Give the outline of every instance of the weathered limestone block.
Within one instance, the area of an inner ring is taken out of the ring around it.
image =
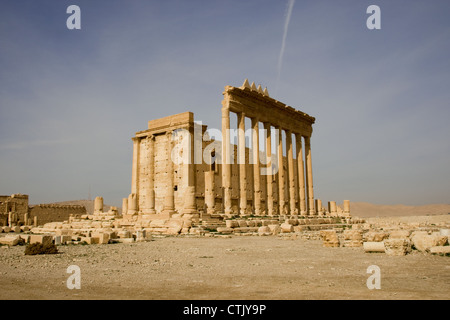
[[[188,228],[192,227],[192,220],[189,220],[183,219],[183,228]]]
[[[26,234],[21,234],[20,237],[23,241],[25,243],[29,243],[30,237],[30,235]]]
[[[280,233],[281,231],[281,229],[279,225],[277,224],[272,224],[267,226],[269,227],[271,233],[274,235],[276,235]]]
[[[180,233],[182,228],[183,228],[183,220],[179,219],[171,219],[166,223],[165,227],[167,227],[167,233],[173,235],[179,234]]]
[[[450,229],[440,229],[440,235],[450,237]]]
[[[294,226],[294,232],[302,232],[309,229],[307,228],[309,227],[306,227],[302,225],[296,225],[298,226]]]
[[[285,233],[289,233],[294,231],[294,228],[292,224],[286,223],[282,223],[280,227],[282,232]]]
[[[100,244],[108,244],[110,239],[110,234],[108,233],[101,233],[98,235],[99,243]]]
[[[122,230],[118,232],[117,233],[118,238],[122,238],[120,239],[126,238],[130,238],[131,236],[131,232],[127,230]]]
[[[411,244],[409,240],[407,239],[391,238],[384,240],[385,247],[385,251],[387,255],[397,256],[401,256],[405,255],[411,251]]]
[[[358,230],[352,230],[346,229],[348,230],[344,230],[343,233],[344,240],[358,240],[362,241],[362,231]]]
[[[286,219],[285,223],[292,224],[290,225],[294,226],[298,225],[298,219]]]
[[[369,232],[366,232],[368,233],[364,234],[365,241],[370,242],[380,242],[387,238],[388,236],[388,234],[383,232],[378,232],[373,231]],[[384,248],[383,251],[384,253]]]
[[[36,243],[40,243],[43,244],[43,245],[52,243],[53,237],[50,235],[31,235],[30,238],[30,244]]]
[[[72,236],[70,235],[61,235],[61,243],[64,244],[70,243],[72,240]]]
[[[239,225],[239,227],[248,227],[247,221],[245,220],[237,220],[237,221]]]
[[[159,234],[165,234],[167,233],[167,229],[169,228],[163,227],[159,227],[155,228],[151,228],[152,232],[152,233]]]
[[[93,221],[91,225],[92,228],[101,228],[102,226],[102,222],[100,221]]]
[[[245,233],[249,232],[249,227],[236,227],[238,228],[233,228],[233,232],[236,233]]]
[[[428,249],[431,254],[438,254],[449,255],[450,253],[450,246],[433,246]]]
[[[272,233],[269,227],[267,226],[262,226],[258,228],[258,234],[261,236],[271,235]]]
[[[104,228],[110,228],[114,227],[114,226],[113,222],[107,221],[105,221],[101,223],[101,227]]]
[[[409,230],[394,230],[389,233],[389,239],[405,239],[409,237],[411,233],[411,231]]]
[[[449,237],[447,236],[441,235],[440,232],[432,232],[431,235],[432,236],[437,240],[437,245],[435,246],[443,246],[447,244],[448,240]]]
[[[255,221],[253,220],[248,220],[247,223],[248,227],[256,227],[257,226]]]
[[[135,241],[138,242],[142,242],[146,240],[146,232],[143,228],[142,230],[136,230],[135,235],[136,233],[136,237]]]
[[[379,242],[367,241],[369,242],[364,242],[363,245],[364,251],[367,253],[374,252],[378,252],[385,253],[385,245],[383,241]]]
[[[151,221],[150,226],[152,228],[161,228],[165,227],[165,225],[167,221],[168,220],[160,219],[156,219]]]
[[[239,227],[239,223],[235,220],[226,220],[225,223],[226,223],[226,227],[229,228],[234,228]]]
[[[217,232],[225,234],[232,234],[234,230],[233,228],[225,227],[217,227]]]
[[[326,247],[339,247],[340,243],[337,232],[334,230],[321,230],[320,233],[320,235],[323,241],[323,246]]]
[[[4,237],[1,237],[0,240],[0,244],[6,245],[13,246],[17,245],[19,243],[20,237],[19,235],[8,235]]]
[[[411,238],[413,244],[416,249],[422,252],[423,252],[427,251],[430,247],[439,246],[443,246],[447,241],[447,236],[442,236],[438,233],[435,233],[431,235],[419,233],[415,233]]]
[[[61,245],[62,243],[62,236],[58,235],[56,235],[53,237],[53,241],[55,245]]]

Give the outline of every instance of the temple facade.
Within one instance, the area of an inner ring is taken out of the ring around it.
[[[128,198],[124,198],[122,211],[125,217],[150,217],[155,214],[170,216],[174,214],[220,214],[228,216],[322,215],[326,210],[314,197],[313,176],[311,150],[311,137],[315,118],[270,97],[267,90],[245,81],[241,87],[225,86],[221,110],[222,128],[213,131],[221,131],[221,140],[210,137],[208,127],[194,122],[194,113],[188,112],[148,121],[148,129],[137,132],[133,138],[133,155],[131,193]],[[232,128],[230,118],[231,112],[237,115],[237,126]],[[246,127],[246,118],[250,119],[251,126]]]

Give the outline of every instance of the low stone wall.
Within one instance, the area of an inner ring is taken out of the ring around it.
[[[37,217],[37,225],[43,225],[52,222],[60,222],[69,220],[70,215],[82,215],[86,214],[86,209],[84,206],[76,205],[66,205],[44,204],[29,206],[29,215],[32,220],[35,217]]]

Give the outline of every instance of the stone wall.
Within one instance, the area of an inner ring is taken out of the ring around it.
[[[42,225],[46,223],[53,222],[57,222],[68,221],[71,214],[76,215],[83,215],[87,214],[85,206],[75,205],[64,205],[44,204],[29,206],[29,215],[32,220],[36,216],[38,225]]]

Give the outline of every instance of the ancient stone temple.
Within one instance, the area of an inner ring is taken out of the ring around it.
[[[267,90],[245,81],[241,87],[225,86],[221,110],[222,122],[221,135],[222,141],[210,138],[207,126],[194,122],[194,113],[188,112],[148,121],[148,129],[137,132],[133,138],[133,157],[131,194],[123,200],[123,213],[125,218],[138,217],[150,217],[155,214],[170,216],[175,213],[195,215],[199,213],[248,216],[301,215],[306,216],[321,215],[326,212],[326,208],[322,208],[321,201],[314,198],[311,150],[311,137],[315,118],[270,97]],[[237,114],[237,127],[232,129],[230,118],[231,113]],[[251,127],[246,128],[245,118],[251,119]],[[246,136],[251,143],[246,144]],[[232,143],[234,139],[238,140],[236,144]]]

